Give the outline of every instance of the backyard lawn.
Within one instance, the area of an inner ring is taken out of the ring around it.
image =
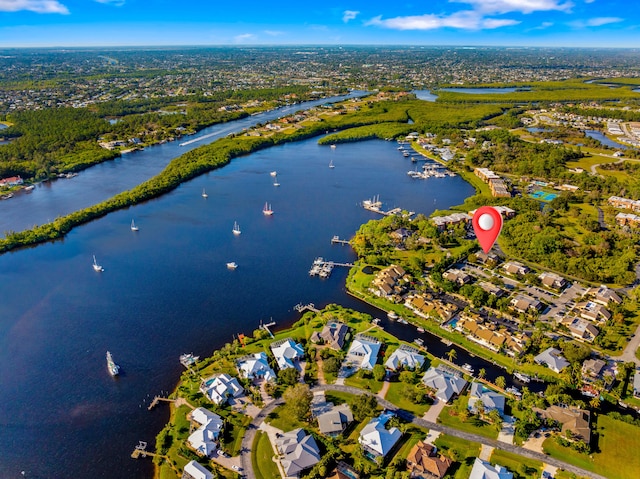
[[[514,474],[514,479],[538,479],[541,475],[543,468],[543,462],[531,459],[509,452],[496,449],[495,448],[489,461],[493,464],[497,464],[505,467]]]
[[[456,460],[449,470],[447,476],[456,479],[468,479],[474,462],[475,458],[479,456],[481,447],[480,444],[455,437],[446,435],[441,435],[435,442],[435,444],[443,454]]]
[[[280,479],[280,474],[277,466],[273,460],[274,452],[268,437],[265,433],[259,431],[256,435],[252,449],[252,461],[253,469],[257,479]]]
[[[480,435],[492,439],[497,439],[498,435],[498,429],[493,425],[480,420],[476,417],[471,417],[465,422],[462,421],[459,416],[454,416],[448,412],[452,410],[452,406],[446,406],[438,417],[438,422],[444,425],[452,427],[459,430]]]
[[[548,439],[543,444],[545,452],[551,456],[605,476],[611,479],[626,479],[637,476],[640,466],[640,427],[629,424],[602,415],[597,418],[597,424],[592,445],[595,449],[591,456],[578,453],[570,448],[559,446],[553,437]]]

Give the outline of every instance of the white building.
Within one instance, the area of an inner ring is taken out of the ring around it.
[[[290,337],[282,340],[274,342],[270,346],[272,353],[273,353],[280,370],[288,368],[298,368],[298,363],[300,359],[304,358],[304,350],[301,344],[295,343]]]
[[[352,343],[347,355],[348,362],[356,366],[360,369],[372,370],[376,363],[381,344],[379,341],[372,337],[361,334],[358,334]]]
[[[425,360],[424,356],[420,354],[418,350],[410,346],[402,345],[392,353],[385,363],[386,368],[392,371],[396,371],[403,368],[412,370],[417,369],[421,369]]]
[[[269,381],[276,379],[276,375],[272,368],[269,365],[266,353],[261,352],[239,359],[237,365],[240,375],[251,380],[262,379]]]
[[[380,456],[385,457],[400,439],[402,435],[401,431],[394,427],[387,429],[386,424],[394,414],[386,412],[382,414],[378,417],[371,419],[369,423],[361,430],[359,437],[359,442],[370,456],[376,457]]]
[[[237,379],[227,374],[219,374],[203,380],[200,387],[200,391],[208,398],[217,405],[225,404],[229,398],[235,398],[242,395],[244,391],[242,387],[238,382]]]
[[[513,479],[513,475],[508,469],[503,466],[498,465],[494,466],[489,463],[476,457],[469,479]]]
[[[209,457],[215,452],[218,446],[218,439],[223,427],[223,421],[221,417],[214,413],[204,408],[200,407],[192,411],[191,416],[191,420],[200,426],[187,438],[188,444],[199,454]]]

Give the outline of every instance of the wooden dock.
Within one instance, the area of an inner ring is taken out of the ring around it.
[[[153,400],[148,407],[148,410],[152,410],[154,407],[158,405],[160,401],[171,402],[175,402],[175,400],[174,399],[170,399],[159,396],[155,396]]]
[[[271,338],[274,338],[274,336],[272,332],[271,332],[269,328],[276,325],[276,323],[275,321],[271,321],[270,323],[264,324],[261,323],[259,327],[264,330],[269,334]]]
[[[314,303],[310,303],[306,305],[301,304],[303,303],[298,303],[298,304],[294,306],[294,308],[297,312],[302,313],[307,310],[317,313],[320,313],[320,310],[316,309]]]
[[[334,235],[332,238],[331,243],[333,244],[350,245],[350,241],[348,240],[340,239],[338,235]]]

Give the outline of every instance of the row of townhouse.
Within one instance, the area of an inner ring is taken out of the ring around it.
[[[608,203],[612,206],[623,209],[628,209],[636,212],[640,212],[640,200],[634,200],[626,198],[616,196],[612,196],[608,199]]]
[[[619,213],[615,216],[615,220],[618,225],[621,226],[640,227],[640,216],[634,214],[628,213]]]
[[[405,278],[406,274],[405,270],[401,266],[391,265],[378,272],[372,283],[371,291],[375,294],[382,297],[390,297],[396,294],[401,294],[403,289],[400,283],[409,278]]]
[[[511,197],[511,194],[507,186],[502,178],[491,170],[484,168],[474,168],[474,174],[480,178],[484,182],[488,184],[493,196],[496,197]]]
[[[525,339],[517,337],[506,330],[497,330],[492,322],[487,325],[481,318],[463,314],[458,320],[456,324],[456,329],[468,335],[469,338],[493,351],[497,352],[502,349],[512,356],[521,354],[524,350],[525,344]]]
[[[404,305],[418,315],[427,319],[432,317],[435,315],[442,319],[440,321],[448,321],[457,313],[458,309],[456,305],[452,303],[447,303],[437,299],[423,295],[413,295],[405,301]]]

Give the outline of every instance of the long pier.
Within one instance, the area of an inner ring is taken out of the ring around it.
[[[264,330],[269,334],[271,338],[274,338],[274,336],[272,332],[271,332],[269,328],[276,325],[276,323],[275,321],[271,321],[270,323],[264,324],[261,323],[259,327]]]
[[[382,210],[382,202],[378,201],[380,200],[376,198],[373,200],[364,200],[362,203],[363,208],[369,211],[380,214],[384,216],[401,215],[402,209],[398,207],[387,211]],[[413,216],[416,212],[408,212],[407,217]]]
[[[159,396],[155,396],[151,403],[149,404],[148,409],[148,410],[152,410],[154,408],[158,405],[160,401],[171,402],[175,402],[175,400],[174,399],[170,399]]]

